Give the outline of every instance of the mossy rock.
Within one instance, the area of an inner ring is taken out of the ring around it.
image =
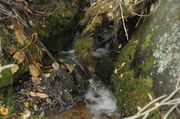
[[[112,76],[112,80],[114,85],[116,98],[117,100],[117,105],[121,113],[122,111],[125,116],[129,116],[134,114],[138,111],[137,108],[138,107],[142,107],[146,105],[150,100],[148,94],[152,94],[151,90],[153,82],[151,77],[147,76],[137,76],[134,68],[133,67],[133,61],[135,57],[136,51],[137,49],[138,39],[134,39],[128,43],[122,50],[120,55],[117,61],[117,63],[115,67],[114,73]]]
[[[89,38],[85,39],[77,39],[75,43],[75,52],[79,58],[86,59],[90,57],[91,57],[91,53],[93,44],[93,39],[92,38]]]
[[[175,18],[179,13],[179,8],[177,7],[180,3],[176,0],[172,2],[170,1],[163,1],[160,5],[157,11],[147,19],[141,25],[133,35],[130,42],[123,48],[119,56],[112,78],[114,86],[117,99],[117,103],[119,110],[125,114],[125,116],[129,116],[135,114],[137,111],[136,107],[138,106],[143,107],[150,101],[147,95],[148,93],[158,97],[163,95],[167,95],[171,94],[174,90],[176,85],[177,78],[179,77],[179,71],[180,67],[179,63],[180,59],[179,54],[179,49],[178,45],[180,44],[179,39],[179,21]],[[158,119],[159,114],[155,112],[153,113],[152,118]],[[134,46],[132,45],[136,40],[133,38],[137,37],[138,39],[137,45]],[[166,109],[163,108],[166,112],[170,109],[166,108]],[[177,113],[175,117],[179,118],[179,114],[178,116]],[[167,14],[163,17],[162,14]],[[179,94],[176,95],[178,98]],[[140,86],[142,88],[137,88]],[[150,90],[152,86],[152,91]]]
[[[88,70],[92,72],[95,72],[96,64],[96,62],[93,58],[91,54],[93,47],[94,43],[93,38],[87,38],[83,39],[77,39],[75,42],[75,52],[77,56],[82,63],[84,65],[85,65]]]
[[[38,33],[39,37],[42,39],[46,46],[50,51],[54,51],[57,52],[63,50],[64,50],[68,47],[71,42],[73,38],[74,33],[76,29],[75,29],[77,25],[78,20],[81,13],[79,13],[78,4],[79,6],[80,2],[79,0],[74,6],[73,1],[60,0],[56,0],[57,8],[58,9],[54,9],[55,7],[50,0],[41,5],[38,6],[41,7],[41,11],[45,12],[46,13],[51,13],[47,15],[40,17],[36,17],[35,22],[35,24],[34,31]],[[41,22],[37,22],[37,20],[39,21]]]

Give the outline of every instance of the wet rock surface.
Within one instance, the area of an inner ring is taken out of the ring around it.
[[[83,78],[79,71],[80,70],[74,69],[76,75],[74,77],[69,73],[62,69],[59,69],[59,70],[51,72],[50,74],[45,74],[40,78],[42,79],[35,80],[36,84],[30,79],[31,80],[24,82],[19,88],[18,86],[16,97],[18,102],[16,102],[16,109],[20,111],[20,112],[27,108],[32,112],[30,113],[41,114],[39,113],[44,112],[46,113],[53,110],[57,110],[57,108],[60,112],[69,109],[78,104],[82,102],[84,98],[84,94],[86,90],[87,84],[87,79]]]
[[[79,106],[77,107],[76,107],[71,110],[60,113],[56,112],[58,113],[50,113],[44,118],[47,119],[93,119],[93,115],[91,114],[90,114],[89,110],[86,110],[88,109],[84,106]]]

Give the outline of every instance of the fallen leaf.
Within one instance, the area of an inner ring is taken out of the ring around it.
[[[24,32],[24,28],[18,21],[15,25],[15,32],[14,32],[16,40],[22,45],[25,45],[25,43],[27,40],[26,36],[24,35],[25,33]]]
[[[50,98],[46,98],[47,103],[50,104],[52,103],[52,100]]]
[[[151,94],[149,93],[148,92],[149,99],[152,100],[153,100],[153,98]]]
[[[42,83],[41,82],[40,80],[42,80],[38,77],[31,77],[32,82],[34,85],[38,85]]]
[[[9,112],[8,108],[4,107],[1,107],[0,110],[0,114],[4,116],[6,116],[10,113]]]
[[[131,2],[131,0],[124,0],[124,3],[127,7]]]
[[[118,71],[118,69],[115,69],[114,72],[116,75]]]
[[[0,63],[0,74],[3,70],[8,69],[12,67],[17,65],[15,64],[10,64],[2,66]]]
[[[16,30],[15,32],[15,36],[18,42],[22,45],[24,45],[26,40],[26,36],[20,31],[22,30]]]
[[[10,68],[10,69],[12,73],[13,74],[17,72],[19,68],[19,66],[15,64]]]
[[[29,108],[29,102],[24,102],[24,106],[25,108]]]
[[[51,73],[49,73],[45,74],[46,79],[47,78],[50,78],[51,77]]]
[[[123,74],[121,72],[120,77],[123,78]]]
[[[17,52],[13,55],[13,58],[18,61],[18,64],[22,63],[25,59],[26,55],[25,55],[24,51],[19,51]]]
[[[35,64],[30,64],[29,66],[29,70],[32,77],[39,77],[41,73],[41,71],[40,67],[38,63],[33,63]]]
[[[6,47],[6,51],[10,54],[12,55],[13,54],[16,52],[16,48],[12,47],[8,47],[7,49]]]
[[[52,66],[54,70],[58,70],[59,68],[59,64],[55,62],[51,64],[53,65]]]
[[[137,109],[139,112],[142,108],[138,106],[137,105]]]
[[[34,92],[30,92],[29,94],[33,97],[48,98],[49,96],[48,95],[44,93]]]
[[[74,64],[65,64],[66,68],[68,69],[69,73],[72,73],[76,65]]]
[[[31,116],[31,112],[30,111],[26,109],[21,115],[22,115],[21,118],[22,119],[27,119]]]
[[[13,30],[14,29],[14,25],[10,25],[9,28]]]
[[[126,63],[124,61],[121,65],[122,69],[124,67]]]

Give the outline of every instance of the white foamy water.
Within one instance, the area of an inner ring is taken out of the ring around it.
[[[97,118],[103,116],[101,115],[111,116],[109,115],[114,115],[116,112],[117,107],[116,106],[116,100],[112,92],[104,85],[100,82],[95,82],[94,80],[90,79],[90,85],[88,90],[86,94],[85,93],[85,98],[88,102],[87,107],[93,115]]]

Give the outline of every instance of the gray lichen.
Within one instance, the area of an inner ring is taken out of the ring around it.
[[[158,68],[157,71],[157,73],[162,73],[165,69],[170,68],[172,67],[169,65],[173,64],[171,63],[174,62],[172,63],[177,65],[171,69],[171,72],[176,70],[177,71],[173,73],[173,74],[177,74],[178,73],[175,73],[180,71],[180,53],[176,52],[180,50],[179,45],[180,47],[180,41],[177,39],[180,39],[180,34],[178,25],[180,25],[178,23],[174,24],[173,23],[171,30],[173,32],[167,33],[165,33],[161,36],[159,41],[157,45],[157,49],[154,50],[153,56],[157,59],[155,63]],[[175,68],[177,69],[174,69]]]

